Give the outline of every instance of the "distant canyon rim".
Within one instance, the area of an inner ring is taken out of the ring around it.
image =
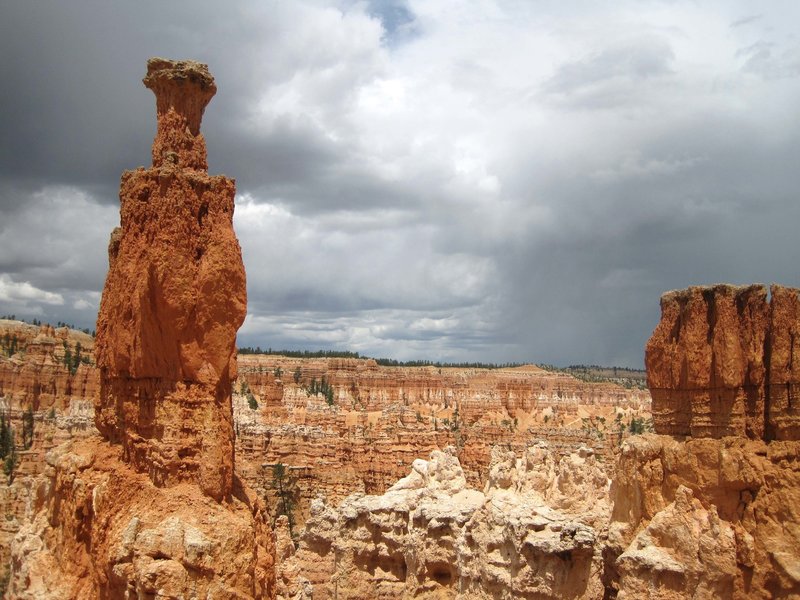
[[[588,381],[531,365],[503,368],[382,366],[372,359],[236,354],[235,338],[247,310],[245,274],[233,225],[234,180],[209,174],[201,118],[217,87],[205,64],[156,58],[148,60],[144,83],[156,96],[157,128],[150,167],[123,173],[120,189],[120,226],[111,233],[107,276],[95,336],[65,328],[0,319],[0,443],[6,479],[0,487],[0,580],[5,597],[25,599],[278,598],[282,600],[368,598],[583,599],[800,598],[800,290],[779,286],[698,286],[663,294],[660,319],[645,349],[647,390],[615,380]]]

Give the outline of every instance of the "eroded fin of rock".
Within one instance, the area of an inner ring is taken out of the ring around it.
[[[645,358],[655,430],[662,434],[718,438],[729,436],[743,436],[754,439],[800,440],[800,414],[797,409],[800,398],[800,290],[774,285],[768,290],[764,285],[736,286],[722,284],[708,287],[696,287],[665,293],[661,299],[661,319],[647,345]]]

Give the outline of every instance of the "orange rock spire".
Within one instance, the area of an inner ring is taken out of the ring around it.
[[[722,284],[711,287],[693,287],[664,294],[661,299],[662,317],[647,345],[645,358],[655,428],[658,433],[704,437],[744,436],[755,439],[800,440],[800,290],[773,285],[768,299],[767,287],[760,285],[738,287]]]
[[[231,401],[231,382],[236,377],[235,338],[246,312],[246,284],[240,248],[232,227],[235,187],[232,179],[207,174],[205,141],[199,131],[203,110],[217,89],[206,65],[189,61],[174,61],[150,58],[144,84],[156,94],[158,128],[153,147],[153,168],[124,172],[120,187],[121,227],[114,230],[109,247],[109,269],[103,293],[97,327],[96,357],[101,373],[101,392],[95,414],[96,425],[104,437],[123,445],[126,459],[161,487],[187,480],[196,481],[207,494],[218,500],[230,494],[233,476],[234,440]]]

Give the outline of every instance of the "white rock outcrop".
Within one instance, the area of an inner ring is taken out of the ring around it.
[[[483,491],[468,488],[454,448],[432,452],[429,461],[415,460],[410,473],[381,496],[351,495],[336,510],[320,500],[314,502],[297,550],[290,549],[278,566],[278,598],[297,600],[313,595],[314,600],[328,598],[602,598],[600,532],[592,524],[609,520],[608,480],[590,448],[557,460],[542,441],[518,459],[513,452],[494,449],[489,477]]]

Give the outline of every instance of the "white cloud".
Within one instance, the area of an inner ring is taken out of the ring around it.
[[[19,282],[13,281],[7,274],[0,274],[0,301],[16,304],[21,304],[26,305],[30,302],[40,303],[52,305],[60,305],[64,304],[64,299],[62,295],[37,288],[26,281]]]
[[[204,122],[212,167],[236,177],[239,190],[235,217],[248,275],[250,314],[241,333],[248,344],[333,346],[394,357],[605,362],[610,357],[640,365],[642,346],[657,317],[660,291],[693,283],[741,278],[796,283],[796,166],[792,164],[800,138],[796,112],[800,92],[794,24],[800,20],[798,3],[621,1],[616,3],[410,0],[394,25],[378,3],[311,0],[295,2],[233,3],[224,21],[213,3],[169,4],[154,25],[139,4],[113,17],[98,5],[98,18],[125,23],[111,68],[82,46],[88,40],[102,48],[106,28],[75,28],[87,18],[47,22],[41,53],[57,73],[29,64],[8,88],[27,91],[0,114],[6,131],[19,131],[14,148],[33,148],[25,161],[9,155],[1,164],[40,169],[45,180],[21,198],[0,192],[4,212],[0,225],[0,272],[65,299],[63,307],[89,316],[105,272],[107,234],[117,221],[117,207],[100,205],[86,181],[115,185],[120,170],[92,171],[101,157],[140,145],[144,162],[154,122],[151,96],[131,94],[155,35],[165,34],[162,52],[208,60],[220,86]],[[102,93],[75,75],[87,68],[104,73]],[[20,54],[30,35],[0,40],[7,56]],[[48,137],[30,137],[28,125],[46,118]],[[105,115],[104,126],[84,127]]]

